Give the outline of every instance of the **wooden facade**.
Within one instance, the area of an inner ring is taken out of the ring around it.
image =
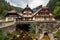
[[[23,16],[21,18],[25,21],[32,21],[30,20],[35,21],[51,21],[49,20],[54,21],[55,20],[54,17],[55,16],[54,13],[52,13],[50,9],[46,7],[39,7],[41,8],[34,13],[33,14],[33,10],[27,5],[25,9],[24,9],[20,15],[21,16]]]
[[[46,7],[42,7],[42,6],[39,8],[40,9],[35,12],[33,12],[33,11],[28,5],[23,9],[22,13],[18,14],[16,11],[12,10],[7,13],[6,17],[10,17],[10,18],[13,17],[12,19],[16,17],[16,18],[22,21],[51,21],[49,20],[54,21],[55,20],[54,17],[55,16],[54,13],[52,13],[50,9]],[[7,20],[8,18],[5,19]],[[18,17],[19,18],[17,18],[17,17]]]
[[[18,19],[19,16],[15,10],[12,10],[8,11],[8,13],[4,16],[6,17],[6,21],[15,21],[17,17]]]

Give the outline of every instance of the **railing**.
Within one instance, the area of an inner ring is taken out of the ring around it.
[[[42,23],[46,22],[50,23],[48,22],[53,22],[54,23],[58,21],[46,21],[48,20],[40,21],[23,21],[19,20],[21,21],[17,21],[17,23],[26,23],[37,22],[44,22]]]
[[[4,22],[0,24],[0,28],[7,27],[15,24],[16,23],[18,24],[23,23],[36,23],[34,22],[46,23],[46,22],[49,23],[60,23],[60,21],[17,21],[17,22],[7,22],[9,23],[5,22]]]

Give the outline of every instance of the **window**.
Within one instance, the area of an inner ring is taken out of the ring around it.
[[[40,21],[44,21],[44,18],[40,18]]]
[[[50,16],[52,16],[52,13],[49,13]]]
[[[33,17],[33,20],[35,20],[35,17]]]
[[[53,17],[52,20],[55,20]]]
[[[49,18],[46,18],[46,20],[49,20]]]
[[[22,13],[27,13],[25,11]]]
[[[30,10],[29,13],[32,13]]]

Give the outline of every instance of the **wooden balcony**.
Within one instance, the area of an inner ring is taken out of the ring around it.
[[[16,22],[19,24],[29,23],[27,24],[31,23],[56,23],[58,21],[45,21],[47,20],[41,21],[20,21],[22,20]]]

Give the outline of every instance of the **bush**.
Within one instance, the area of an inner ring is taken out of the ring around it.
[[[34,34],[35,32],[35,24],[33,23],[31,23],[29,27],[30,27],[29,31]]]
[[[58,34],[57,33],[53,33],[54,38],[57,38],[58,36]]]
[[[2,30],[0,30],[0,40],[4,40],[6,36],[6,33]]]

